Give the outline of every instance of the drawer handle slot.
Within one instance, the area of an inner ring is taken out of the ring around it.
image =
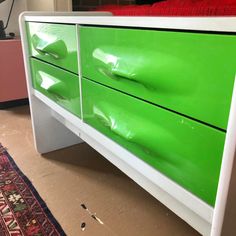
[[[39,71],[36,76],[36,83],[44,90],[45,90],[59,100],[68,100],[68,97],[64,95],[62,95],[62,92],[66,93],[67,89],[66,90],[66,86],[63,82],[56,78],[44,72],[40,71]]]
[[[110,77],[116,80],[126,80],[131,81],[135,83],[139,84],[147,88],[148,86],[140,81],[134,78],[134,76],[133,76],[127,72],[125,72],[115,69],[117,68],[112,68],[111,71],[111,75]]]
[[[194,80],[198,84],[198,78],[196,75],[193,79],[191,76],[194,69],[187,61],[175,56],[160,52],[152,52],[148,51],[144,53],[141,49],[134,48],[110,47],[106,48],[96,48],[92,54],[94,61],[94,67],[90,70],[96,70],[96,73],[105,75],[106,79],[115,81],[118,83],[122,84],[123,88],[127,86],[137,85],[137,87],[142,87],[149,91],[154,92],[157,94],[167,94],[171,93],[172,96],[178,95],[183,96],[183,95],[193,93],[196,88],[188,84]],[[91,67],[88,64],[88,69]]]
[[[58,100],[67,100],[67,98],[63,96],[62,95],[57,93],[53,91],[50,91],[53,96]]]
[[[33,47],[39,54],[44,55],[48,55],[52,57],[54,59],[61,59],[65,58],[68,53],[66,45],[64,41],[60,39],[54,38],[46,37],[46,35],[41,35],[40,33],[40,36],[36,34],[35,33],[32,37],[32,43]]]
[[[145,152],[150,154],[151,152],[155,156],[157,156],[162,159],[166,159],[165,155],[163,155],[162,151],[157,149],[157,146],[160,145],[161,146],[163,142],[171,142],[175,141],[174,136],[160,126],[154,125],[151,123],[146,124],[145,128],[141,125],[145,122],[140,118],[136,117],[136,119],[132,119],[128,113],[124,115],[124,111],[123,111],[117,107],[113,108],[113,106],[108,104],[103,103],[101,104],[93,106],[93,116],[97,119],[99,123],[108,128],[109,130],[123,139],[134,144],[138,146]],[[147,136],[153,140],[152,142],[148,141]]]
[[[94,107],[93,111],[95,116],[99,121],[101,123],[108,128],[114,133],[124,139],[130,141],[133,139],[134,135],[131,131],[126,128],[128,127],[122,126],[121,121],[118,125],[115,117],[112,117],[112,115],[107,115],[97,107]]]
[[[157,86],[156,81],[154,84],[153,81],[146,78],[144,71],[148,69],[153,70],[153,68],[143,63],[146,60],[140,59],[140,55],[143,55],[138,52],[132,53],[128,50],[128,51],[121,48],[114,48],[97,48],[93,51],[92,55],[95,60],[95,66],[97,63],[96,69],[98,69],[100,73],[104,74],[108,78],[118,81],[124,81],[135,83],[140,86],[144,87],[147,89],[155,89]]]

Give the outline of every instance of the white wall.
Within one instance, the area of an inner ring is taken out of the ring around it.
[[[7,33],[12,32],[13,32],[17,35],[19,35],[19,29],[18,20],[19,14],[23,11],[27,10],[27,0],[15,0],[15,3],[12,12],[8,27],[6,30]],[[0,4],[0,20],[3,20],[5,26],[9,12],[11,6],[12,0],[6,0],[6,1]]]
[[[28,0],[28,10],[31,11],[52,11],[56,10],[54,8],[54,0]]]
[[[72,11],[72,0],[59,0],[55,1],[55,10],[58,11]]]
[[[27,4],[29,12],[30,11],[71,11],[72,7],[72,0],[28,0],[28,4]]]
[[[72,7],[72,0],[15,0],[15,2],[11,16],[8,27],[6,30],[7,33],[12,32],[16,34],[17,35],[19,35],[19,29],[18,18],[20,13],[27,10],[32,11],[71,11]],[[12,0],[6,0],[6,1],[0,4],[0,20],[4,20],[4,25],[6,25],[6,23],[9,12],[11,6]]]

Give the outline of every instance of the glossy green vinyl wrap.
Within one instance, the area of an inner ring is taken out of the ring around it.
[[[31,64],[33,87],[37,90],[45,95],[69,111],[80,117],[81,116],[80,105],[80,96],[79,81],[78,76],[74,74],[61,69],[33,58],[30,59]]]
[[[82,79],[83,111],[84,121],[136,155],[185,188],[202,199],[210,205],[214,206],[225,137],[225,133],[164,109],[96,83],[86,79]]]
[[[77,48],[78,42],[77,44],[76,25],[54,24],[34,22],[27,22],[28,41],[30,46],[29,50],[31,56],[36,57],[40,59],[75,73],[78,73],[78,65]]]
[[[220,128],[226,130],[236,69],[236,37],[232,35],[226,35],[152,30],[139,29],[109,28],[87,27],[80,27],[81,57],[82,71],[83,77],[88,78],[138,97],[195,119]]]

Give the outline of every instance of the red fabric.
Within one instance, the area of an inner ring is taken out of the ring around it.
[[[113,13],[113,15],[120,16],[236,16],[236,0],[167,0],[165,1],[157,2],[152,5],[130,5],[124,6],[112,5],[102,6],[97,9],[103,11],[109,11]]]
[[[161,5],[155,4],[153,4],[150,10],[150,15],[155,16],[231,16],[236,15],[236,0],[213,0],[215,1],[209,0],[184,0],[182,4],[177,4],[179,0],[169,0],[164,2],[166,3]],[[172,2],[173,1],[173,4],[168,4],[168,3]]]
[[[128,7],[129,6],[124,7],[121,9],[117,9],[112,13],[115,15],[120,16],[124,15],[133,16],[140,16],[149,15],[150,13],[150,9],[151,5],[131,5]]]
[[[236,4],[236,0],[213,0],[215,1],[211,0],[202,0],[198,1],[202,4],[204,4],[208,5],[206,4],[213,5],[234,5]]]
[[[201,1],[199,0],[170,0],[166,1],[163,1],[154,3],[152,6],[153,7],[167,7],[171,8],[172,7],[177,7],[175,6],[179,7],[188,6],[195,4],[195,3]]]

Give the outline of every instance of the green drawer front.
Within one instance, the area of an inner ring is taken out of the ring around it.
[[[28,22],[27,24],[28,34],[28,39],[30,47],[30,55],[63,68],[75,73],[78,73],[77,45],[76,26],[74,25],[53,24]]]
[[[48,64],[40,61],[36,59],[31,59],[31,67],[32,71],[33,87],[57,103],[76,115],[80,117],[81,113],[80,108],[80,93],[78,76]]]
[[[115,141],[173,180],[211,205],[214,205],[215,201],[224,143],[225,137],[225,133],[186,118],[171,112],[109,88],[86,79],[82,79],[84,121]]]
[[[236,68],[236,37],[229,35],[220,35],[180,32],[170,32],[162,31],[109,28],[81,27],[80,32],[82,73],[84,77],[97,81],[101,83],[170,109],[226,130]]]

